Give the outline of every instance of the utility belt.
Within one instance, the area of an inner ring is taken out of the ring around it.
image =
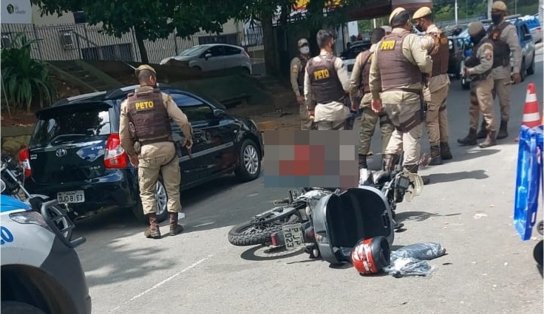
[[[480,74],[472,75],[471,78],[472,81],[475,82],[483,80],[485,80],[489,77],[490,73],[486,73],[488,74]]]
[[[135,140],[134,143],[134,149],[137,154],[139,154],[141,151],[141,147],[143,147],[145,145],[157,143],[162,142],[171,142],[175,144],[175,143],[170,137],[168,138],[162,138],[147,140]]]

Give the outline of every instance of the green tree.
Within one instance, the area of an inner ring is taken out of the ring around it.
[[[156,1],[138,0],[119,0],[115,1],[105,0],[32,0],[32,3],[39,7],[42,15],[47,14],[56,14],[61,15],[69,11],[81,11],[85,12],[89,24],[94,25],[101,23],[105,33],[118,37],[133,30],[135,34],[143,63],[148,63],[148,58],[144,40],[155,40],[168,37],[172,32],[181,37],[187,37],[201,30],[208,32],[220,32],[223,24],[227,22],[229,18],[238,15],[237,1],[189,0],[185,1],[167,0]]]

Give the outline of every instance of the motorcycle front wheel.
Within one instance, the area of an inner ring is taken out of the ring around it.
[[[271,236],[273,233],[281,231],[283,225],[289,223],[301,222],[301,218],[297,213],[298,209],[296,207],[287,206],[283,207],[277,207],[257,215],[251,220],[235,226],[228,232],[228,240],[232,245],[239,246],[265,245],[271,242]]]

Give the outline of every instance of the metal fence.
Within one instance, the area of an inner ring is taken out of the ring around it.
[[[38,26],[31,24],[1,24],[2,48],[10,45],[18,34],[24,34],[27,39],[35,41],[32,45],[31,57],[35,59],[51,61],[68,60],[119,60],[136,62],[141,61],[141,56],[134,31],[129,32],[120,37],[116,37],[105,34],[100,26],[92,26],[85,24],[75,24],[48,26]],[[150,63],[159,63],[162,59],[176,55],[186,49],[198,44],[217,43],[227,43],[247,47],[256,46],[262,44],[262,31],[259,27],[235,33],[214,35],[200,33],[185,39],[171,34],[166,38],[153,41],[144,41],[148,57]]]

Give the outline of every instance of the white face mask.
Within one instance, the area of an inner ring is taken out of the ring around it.
[[[305,47],[302,47],[298,50],[303,54],[309,54],[310,50],[308,46],[303,46]]]

